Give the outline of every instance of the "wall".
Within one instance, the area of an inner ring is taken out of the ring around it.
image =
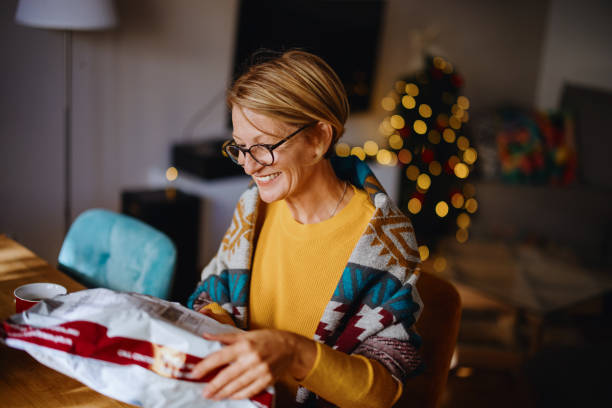
[[[553,109],[558,108],[563,84],[567,82],[603,89],[612,90],[612,49],[609,42],[612,37],[612,2],[605,0],[589,0],[577,2],[570,0],[552,0],[548,19],[544,45],[542,51],[536,102],[539,109]]]
[[[163,183],[161,177],[151,178],[150,174],[160,174],[169,164],[169,147],[172,142],[197,137],[216,137],[225,127],[224,105],[219,103],[192,135],[183,135],[184,130],[197,112],[228,85],[238,1],[158,0],[123,0],[118,2],[120,25],[115,31],[92,33],[74,33],[74,139],[73,218],[82,210],[92,207],[119,208],[120,190]],[[476,110],[490,107],[503,100],[528,104],[533,103],[548,1],[493,2],[436,0],[431,2],[390,0],[386,9],[371,113],[356,115],[348,121],[346,140],[354,144],[378,138],[377,127],[384,114],[377,103],[398,78],[418,66],[420,49],[437,48],[454,63],[467,79],[466,92]],[[23,242],[45,258],[55,263],[62,236],[62,152],[60,99],[62,94],[61,36],[57,33],[14,26],[12,22],[15,1],[2,3],[2,51],[8,64],[2,64],[4,82],[0,103],[18,112],[3,109],[1,113],[2,141],[0,186],[3,202],[0,217],[0,232],[13,232]],[[428,32],[438,32],[437,38],[422,41]],[[219,236],[205,237],[216,242]]]
[[[0,51],[2,55],[0,65],[0,233],[7,234],[31,247],[49,261],[57,257],[58,246],[63,236],[63,143],[62,122],[64,105],[63,80],[63,38],[61,33],[27,28],[15,25],[13,21],[16,1],[4,1],[0,7]]]

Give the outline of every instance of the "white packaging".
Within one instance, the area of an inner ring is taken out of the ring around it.
[[[212,375],[200,380],[193,380],[188,374],[193,366],[207,355],[221,348],[221,344],[201,337],[203,332],[214,333],[238,331],[235,327],[219,323],[213,319],[175,303],[143,295],[117,292],[106,289],[90,289],[42,301],[27,311],[12,316],[2,324],[0,339],[10,347],[24,350],[40,362],[79,381],[102,394],[132,404],[145,407],[233,408],[272,407],[275,391],[272,386],[250,400],[235,400],[213,401],[202,398],[202,388]]]

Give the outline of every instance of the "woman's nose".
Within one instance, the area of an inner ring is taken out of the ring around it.
[[[242,165],[245,172],[249,176],[253,174],[262,168],[263,166],[259,163],[248,153],[244,155],[244,159]]]

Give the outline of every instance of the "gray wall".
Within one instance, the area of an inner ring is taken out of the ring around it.
[[[194,115],[227,85],[231,67],[238,1],[194,0],[123,0],[119,3],[120,27],[115,31],[96,33],[74,33],[74,136],[73,219],[82,210],[93,207],[119,209],[119,195],[122,189],[163,183],[161,175],[169,162],[169,147],[172,142],[188,138],[183,132]],[[16,26],[12,21],[16,1],[0,4],[2,52],[0,106],[0,232],[11,234],[48,260],[55,262],[62,238],[63,170],[61,106],[63,99],[62,37],[59,33]],[[382,34],[373,101],[379,101],[398,77],[417,68],[422,50],[436,50],[451,59],[467,79],[465,93],[471,98],[474,109],[485,109],[507,100],[527,105],[535,103],[541,69],[544,40],[553,41],[559,33],[546,28],[549,5],[547,1],[494,2],[437,0],[430,2],[389,0]],[[380,140],[377,132],[378,124],[384,114],[376,102],[370,112],[353,116],[348,122],[347,141],[354,144],[370,139]],[[224,104],[220,103],[195,131],[197,137],[214,137],[225,128]],[[217,241],[219,236],[210,236],[206,240]]]

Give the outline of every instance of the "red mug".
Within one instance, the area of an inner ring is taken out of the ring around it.
[[[52,283],[29,283],[31,284],[26,284],[19,287],[14,290],[14,295],[16,308],[16,312],[19,313],[24,311],[30,308],[39,302],[40,300],[52,298],[59,295],[64,295],[67,293],[67,289],[60,285]]]

